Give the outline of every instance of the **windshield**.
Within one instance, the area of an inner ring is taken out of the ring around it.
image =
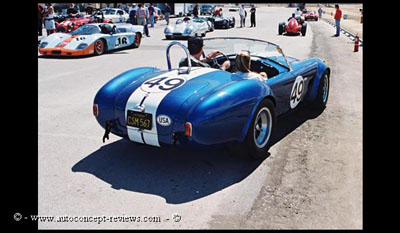
[[[204,19],[202,18],[195,18],[194,17],[193,22],[204,22]]]
[[[111,9],[104,9],[106,10],[101,10],[103,11],[105,15],[114,15],[115,14],[115,10]]]
[[[279,62],[283,59],[277,59],[284,56],[281,49],[276,45],[272,43],[265,41],[255,39],[239,38],[219,37],[221,38],[212,38],[204,39],[204,53],[207,54],[214,50],[218,50],[228,56],[237,54],[242,50],[249,51],[252,56],[257,56],[270,59],[279,64],[283,66],[288,68],[289,66],[287,62],[283,63]]]
[[[84,25],[82,26],[70,33],[70,35],[89,35],[101,32],[99,27],[95,25]]]
[[[213,7],[210,5],[203,5],[202,8],[204,9],[208,9]]]

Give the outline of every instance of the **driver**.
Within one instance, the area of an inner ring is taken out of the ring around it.
[[[287,20],[289,21],[293,18],[295,18],[295,13],[292,13],[292,16]]]
[[[201,56],[203,52],[203,46],[204,48],[203,39],[200,37],[190,37],[188,40],[188,49],[191,56],[191,63],[192,67],[211,67],[210,65],[205,62],[207,62],[214,58],[218,55],[221,54],[219,51],[213,51],[208,54],[205,58],[201,59]],[[227,70],[230,66],[230,61],[228,60],[222,64],[221,69],[223,70]],[[186,66],[188,66],[188,62],[186,57],[179,62],[179,67]]]

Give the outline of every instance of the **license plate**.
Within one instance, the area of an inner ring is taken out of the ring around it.
[[[127,115],[127,125],[133,127],[135,127],[141,129],[151,130],[152,128],[152,114],[139,112],[128,110]]]

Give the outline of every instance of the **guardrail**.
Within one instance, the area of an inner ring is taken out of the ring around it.
[[[351,39],[353,41],[355,41],[355,37],[356,35],[348,30],[342,27],[340,27],[340,31],[345,35]],[[333,26],[337,25],[333,22],[327,19],[322,18],[321,20],[322,20]],[[359,39],[359,46],[362,46],[363,44],[363,40],[361,39]]]

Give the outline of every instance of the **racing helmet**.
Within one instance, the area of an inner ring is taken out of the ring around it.
[[[102,24],[101,26],[100,24],[101,32],[105,34],[109,34],[112,30],[112,26],[109,24]]]

